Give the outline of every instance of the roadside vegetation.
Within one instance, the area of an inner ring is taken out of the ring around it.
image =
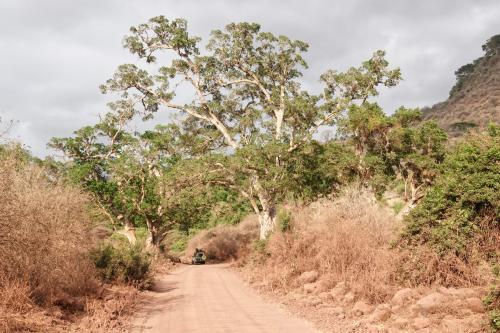
[[[123,44],[151,73],[134,64],[122,64],[100,89],[117,98],[97,123],[76,130],[71,137],[53,138],[47,145],[63,158],[36,159],[21,147],[7,142],[0,146],[0,257],[9,259],[0,261],[0,331],[46,331],[49,326],[98,327],[107,331],[126,329],[126,317],[133,312],[135,290],[151,287],[157,263],[183,261],[201,246],[210,261],[235,261],[251,282],[274,294],[293,296],[299,293],[338,300],[368,315],[378,305],[378,322],[389,319],[383,305],[415,301],[414,314],[426,314],[417,301],[425,288],[442,288],[451,295],[455,289],[467,295],[467,314],[446,313],[484,321],[484,311],[489,311],[491,329],[499,330],[498,266],[500,253],[500,128],[492,123],[486,131],[471,132],[450,144],[447,133],[433,121],[425,121],[420,110],[406,107],[384,111],[377,103],[378,91],[396,86],[401,79],[400,69],[391,67],[382,51],[376,51],[364,62],[343,72],[328,70],[320,76],[323,90],[315,93],[301,87],[307,43],[261,31],[259,24],[234,23],[213,31],[207,44],[188,32],[186,20],[156,17],[131,29]],[[135,130],[136,121],[153,119],[158,112],[172,112],[172,122],[141,131]],[[403,300],[394,299],[403,288],[419,289]],[[321,131],[334,126],[336,135],[320,140]],[[489,55],[498,48],[497,38],[487,42]],[[186,88],[181,99],[175,94],[181,84]],[[160,62],[166,52],[174,59],[169,63]],[[50,317],[28,315],[46,311]],[[477,308],[478,294],[485,299]]]
[[[318,272],[317,284],[308,286],[323,291],[329,291],[342,281],[359,297],[365,298],[373,302],[382,302],[394,292],[396,261],[397,257],[393,256],[388,246],[396,233],[398,224],[393,214],[388,210],[380,209],[372,193],[353,186],[342,191],[339,198],[334,201],[321,201],[307,207],[290,207],[292,218],[289,226],[285,231],[277,232],[266,242],[265,246],[255,248],[254,253],[246,258],[248,265],[258,269],[250,271],[252,279],[261,281],[270,290],[290,292],[302,287],[304,282],[300,275],[306,272]]]
[[[126,287],[117,288],[103,284],[98,275],[90,253],[99,240],[95,232],[93,207],[90,197],[79,188],[66,183],[41,161],[34,158],[18,144],[4,144],[0,148],[0,258],[0,332],[50,332],[77,330],[82,317],[89,317],[88,325],[80,329],[100,329],[112,332],[114,328],[123,329],[118,320],[132,311],[134,290]]]

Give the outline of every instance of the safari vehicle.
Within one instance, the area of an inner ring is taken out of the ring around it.
[[[194,254],[192,258],[192,263],[193,265],[200,264],[205,264],[206,260],[205,252],[201,249],[196,249]]]

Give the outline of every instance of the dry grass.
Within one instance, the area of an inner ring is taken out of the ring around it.
[[[254,217],[238,226],[219,226],[214,229],[203,231],[190,241],[186,254],[190,256],[196,248],[204,248],[208,257],[219,261],[236,260],[239,265],[244,266],[244,273],[250,281],[259,284],[269,291],[282,294],[294,293],[302,288],[303,283],[299,282],[299,277],[303,272],[314,271],[319,273],[318,292],[330,290],[341,281],[358,297],[374,303],[386,302],[401,287],[440,286],[467,287],[484,285],[485,281],[478,262],[465,262],[455,256],[442,256],[426,246],[415,248],[396,246],[402,225],[389,208],[381,206],[370,192],[353,187],[344,191],[335,201],[324,200],[316,202],[307,207],[284,207],[290,212],[292,219],[290,230],[283,232],[277,231],[265,242],[256,241],[258,236],[258,226]]]
[[[484,285],[489,278],[489,272],[480,271],[480,260],[474,260],[466,261],[453,254],[440,255],[430,248],[425,246],[416,246],[408,249],[403,248],[400,253],[397,265],[398,268],[397,277],[399,284],[410,287],[440,285],[447,287],[466,287]]]
[[[0,259],[0,325],[0,332],[31,330],[36,331],[44,331],[47,324],[33,315],[42,307],[49,308],[55,305],[67,311],[82,311],[84,297],[92,294],[97,285],[93,266],[88,257],[88,244],[91,244],[89,231],[90,223],[86,210],[87,197],[74,188],[48,182],[44,169],[20,160],[14,156],[4,156],[0,161]]]
[[[48,318],[45,319],[37,313],[36,308],[29,297],[29,286],[11,281],[4,280],[0,282],[2,286],[0,290],[0,332],[4,333],[22,331],[47,331],[50,325]]]
[[[288,292],[301,286],[297,279],[301,273],[314,270],[320,274],[320,287],[325,290],[332,288],[337,282],[345,282],[349,288],[359,296],[374,302],[381,301],[393,294],[396,256],[389,248],[397,223],[389,211],[380,207],[369,193],[356,190],[348,190],[338,201],[317,203],[313,206],[302,209],[292,209],[293,222],[291,231],[283,233],[276,232],[269,240],[264,253],[259,260],[254,261],[255,265],[262,266],[257,269],[253,268],[254,279],[263,281],[270,289]]]
[[[114,286],[109,289],[103,289],[98,298],[92,298],[87,300],[86,305],[86,312],[85,316],[82,320],[71,326],[69,330],[77,332],[104,332],[109,333],[128,332],[130,329],[130,322],[123,319],[130,317],[134,314],[138,300],[138,290],[132,286],[122,285]]]
[[[415,247],[393,246],[399,238],[401,223],[388,208],[381,206],[369,192],[351,188],[334,201],[318,201],[307,207],[288,207],[293,219],[291,230],[284,232],[275,232],[270,238],[265,246],[254,252],[245,270],[245,275],[253,282],[259,284],[269,291],[282,294],[293,293],[302,287],[299,277],[303,272],[314,271],[319,273],[318,292],[331,290],[338,282],[343,282],[356,296],[374,303],[383,303],[393,296],[394,292],[403,287],[429,287],[433,286],[460,287],[483,286],[491,278],[481,266],[481,261],[475,260],[467,262],[454,255],[443,256],[426,246]],[[483,251],[478,249],[470,249],[471,253]],[[490,235],[492,240],[497,240],[498,236]]]
[[[252,241],[258,238],[259,230],[256,216],[250,215],[236,226],[228,225],[220,225],[212,229],[204,230],[199,233],[189,241],[185,254],[189,258],[194,252],[196,248],[200,248],[204,250],[208,260],[221,261],[243,259],[250,250],[250,245]]]

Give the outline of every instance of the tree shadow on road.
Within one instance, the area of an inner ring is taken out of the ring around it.
[[[150,325],[146,325],[149,318],[154,316],[159,313],[168,313],[176,307],[182,302],[184,297],[175,293],[178,288],[178,282],[168,282],[160,280],[155,283],[151,289],[143,294],[142,298],[137,307],[139,310],[133,323],[131,328],[131,332],[146,332],[151,329]]]

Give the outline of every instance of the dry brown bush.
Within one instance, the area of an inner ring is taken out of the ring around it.
[[[327,201],[302,209],[292,208],[292,227],[290,231],[282,233],[278,232],[271,236],[260,260],[255,260],[254,264],[263,266],[258,269],[252,268],[257,280],[262,281],[273,290],[289,291],[301,286],[297,280],[301,273],[314,270],[320,274],[320,286],[326,290],[332,287],[338,282],[343,281],[359,296],[374,302],[380,301],[390,296],[394,292],[395,255],[389,248],[398,223],[390,212],[379,205],[370,193],[352,189],[347,191],[341,198],[333,202]]]
[[[0,332],[29,331],[47,331],[49,327],[50,321],[47,319],[37,315],[37,311],[35,311],[35,306],[29,297],[30,290],[28,286],[12,281],[2,280],[0,283],[1,286],[0,291]]]
[[[212,229],[202,231],[192,238],[189,242],[185,252],[186,257],[190,257],[194,252],[196,248],[200,248],[204,250],[208,260],[222,261],[242,259],[249,252],[252,241],[258,238],[259,230],[256,216],[250,215],[237,225],[219,225]]]
[[[128,332],[130,329],[130,322],[122,319],[132,316],[136,308],[138,301],[138,290],[132,286],[128,285],[116,285],[110,288],[103,289],[98,298],[91,298],[86,301],[86,316],[79,322],[71,326],[71,331],[78,332],[104,332],[109,333]]]
[[[425,246],[413,246],[415,247],[401,249],[397,265],[397,279],[400,284],[410,287],[438,285],[449,287],[465,287],[482,285],[488,280],[489,276],[480,270],[480,260],[473,259],[466,261],[451,253],[443,255],[438,254],[435,250]],[[475,257],[479,258],[479,254]]]
[[[24,322],[18,317],[33,310],[33,306],[46,306],[57,305],[68,310],[79,310],[82,303],[74,300],[80,297],[88,295],[96,288],[95,272],[88,255],[90,221],[87,212],[87,197],[72,187],[52,183],[48,180],[44,169],[22,160],[15,156],[3,156],[0,160],[0,312],[0,331],[23,330],[22,325],[30,325],[31,329],[37,330],[37,323],[29,323],[26,315]]]

